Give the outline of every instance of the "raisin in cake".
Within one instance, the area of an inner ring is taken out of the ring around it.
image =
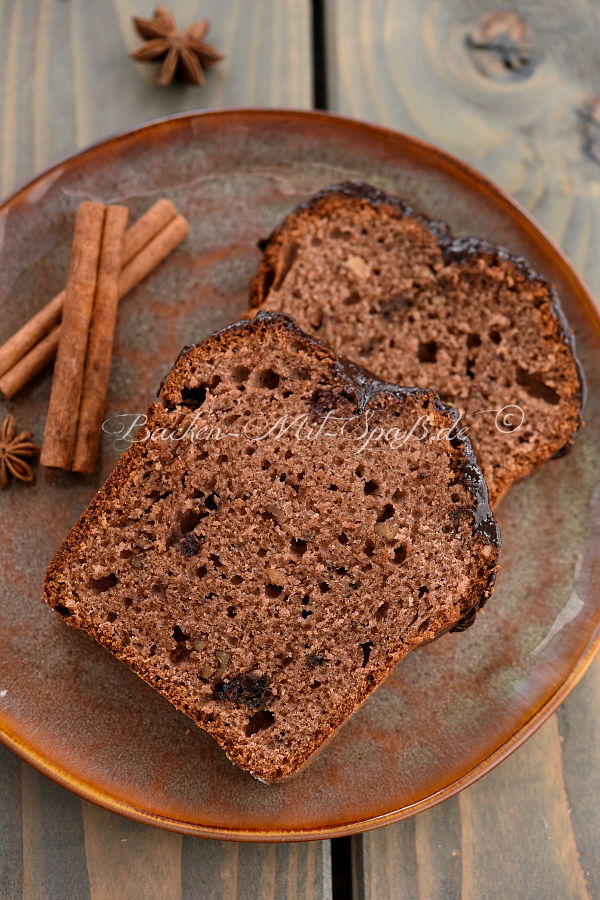
[[[216,739],[231,760],[264,781],[275,781],[297,772],[411,649],[453,628],[464,628],[492,589],[500,541],[483,480],[468,441],[452,434],[456,415],[430,391],[383,385],[342,361],[326,346],[301,332],[288,316],[267,313],[227,328],[183,352],[163,384],[159,400],[150,407],[146,435],[176,435],[185,439],[141,441],[132,445],[58,551],[46,574],[44,598],[70,625],[87,632]]]
[[[263,245],[265,255],[252,287],[251,306],[293,314],[300,327],[389,382],[435,388],[443,400],[460,409],[485,475],[493,503],[514,480],[522,478],[571,443],[580,423],[582,384],[570,337],[554,289],[525,264],[502,249],[472,238],[454,240],[444,225],[414,213],[399,200],[367,185],[343,184],[324,190],[286,218]]]

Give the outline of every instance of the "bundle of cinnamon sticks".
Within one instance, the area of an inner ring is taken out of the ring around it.
[[[183,240],[189,231],[188,223],[169,200],[161,199],[126,231],[128,208],[92,202],[81,203],[77,214],[66,290],[60,293],[0,347],[0,394],[9,399],[56,357],[54,374],[41,458],[42,465],[92,473],[96,464],[107,392],[118,301],[135,286]]]

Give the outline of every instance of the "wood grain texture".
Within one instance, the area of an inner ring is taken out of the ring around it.
[[[308,900],[331,900],[330,841],[275,845],[253,844],[237,844],[215,841],[207,841],[186,837],[183,841],[183,899],[190,900],[199,897],[208,900],[221,900],[226,897],[241,900]]]
[[[151,15],[153,0],[0,0],[0,194],[5,194],[60,157],[94,141],[144,120],[189,109],[227,105],[310,106],[312,91],[309,0],[201,0],[169,0],[181,26],[206,16],[213,22],[209,38],[227,57],[209,72],[205,88],[182,87],[158,88],[153,83],[157,68],[133,62],[127,54],[140,42],[130,22],[132,14]],[[213,898],[236,900],[288,897],[300,900],[328,900],[331,896],[329,842],[301,845],[238,845],[183,837],[129,821],[81,800],[34,771],[0,745],[0,898],[36,900],[150,900]]]
[[[591,153],[598,126],[585,122],[590,102],[600,91],[600,3],[581,0],[567,6],[559,0],[355,0],[339,4],[332,0],[327,4],[329,97],[335,111],[385,124],[432,143],[466,160],[518,198],[562,245],[595,292],[600,297],[600,166]],[[534,738],[491,774],[459,796],[406,822],[354,839],[356,896],[366,898],[493,898],[600,897],[600,817],[596,800],[600,794],[600,658],[559,711]],[[477,65],[465,40],[482,14],[497,10],[512,10],[532,28],[534,48],[532,71],[520,76],[498,67],[497,57],[488,68],[498,73],[492,78]]]
[[[306,107],[311,105],[312,83],[310,40],[310,12],[308,0],[211,0],[170,0],[169,5],[182,27],[204,17],[213,23],[207,39],[227,57],[209,70],[205,87],[175,85],[162,89],[153,84],[157,70],[154,64],[134,62],[127,54],[142,42],[131,24],[132,15],[151,15],[154,0],[0,0],[0,132],[3,150],[0,165],[0,194],[8,193],[31,176],[65,154],[139,122],[186,110],[229,105]]]

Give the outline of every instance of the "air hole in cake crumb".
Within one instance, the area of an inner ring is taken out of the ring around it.
[[[174,640],[176,641],[177,647],[171,651],[170,656],[171,662],[178,662],[185,658],[189,655],[189,651],[186,646],[186,641],[189,641],[190,636],[184,632],[179,625],[175,625],[172,634]]]
[[[231,583],[236,586],[241,584],[244,580],[242,576],[238,574],[237,574],[231,577]]]
[[[422,599],[425,594],[429,593],[429,588],[426,586],[421,586],[418,591],[418,599]]]
[[[322,686],[322,682],[318,680],[314,680],[311,684],[311,688],[315,689],[321,686]]]
[[[217,464],[222,464],[226,463],[229,459],[228,455],[224,454],[221,454],[217,459]]]
[[[381,604],[378,608],[376,612],[376,619],[380,620],[384,618],[389,610],[389,603],[386,601]]]
[[[290,543],[291,551],[294,555],[298,556],[302,556],[307,550],[307,541],[300,539],[292,538]]]
[[[325,581],[324,581],[319,584],[319,588],[321,593],[328,593],[330,590],[330,585]]]
[[[234,382],[241,384],[247,381],[249,377],[250,373],[250,369],[245,366],[235,366],[231,371],[231,376]]]
[[[118,578],[113,572],[108,575],[100,578],[90,580],[90,586],[95,593],[102,593],[107,591],[114,587],[118,584]]]
[[[301,601],[303,605],[307,605],[309,604],[311,600],[310,595],[306,594],[305,594],[302,599],[302,601]]]
[[[500,344],[500,343],[502,339],[502,335],[497,331],[492,329],[489,333],[490,339],[496,344]]]
[[[366,482],[363,489],[365,494],[369,495],[373,494],[377,491],[379,486],[376,481],[371,479]]]
[[[429,341],[427,342],[420,342],[418,350],[418,360],[423,363],[435,363],[437,359],[437,354],[438,346],[436,341]]]
[[[271,465],[271,461],[267,459],[263,459],[261,463],[261,469],[265,471],[269,469]]]
[[[482,342],[479,333],[471,333],[467,335],[467,347],[470,349],[480,346]]]
[[[210,554],[210,558],[213,563],[217,568],[221,566],[222,564],[220,558],[217,554]]]
[[[280,380],[279,374],[270,368],[268,368],[257,372],[257,382],[258,386],[268,390],[274,390],[279,386]]]
[[[177,643],[188,641],[190,636],[184,632],[178,624],[176,624],[173,629],[172,635]]]
[[[66,606],[62,604],[58,604],[52,608],[60,615],[66,618],[72,614],[72,610]]]
[[[264,558],[267,554],[267,550],[264,548],[259,548],[257,552],[258,557],[260,558]]]
[[[396,489],[392,495],[392,502],[397,503],[405,497],[405,493],[399,489]]]
[[[205,511],[191,510],[187,510],[181,515],[179,523],[179,534],[183,535],[193,531],[196,527],[206,515]]]
[[[196,573],[198,578],[202,579],[203,578],[207,575],[208,570],[206,566],[204,565],[203,565],[198,568]]]
[[[183,387],[181,394],[181,405],[185,406],[192,410],[198,409],[205,402],[207,394],[207,389],[206,385],[201,385],[196,387]]]
[[[267,710],[259,710],[250,717],[245,729],[246,736],[251,736],[259,732],[272,726],[275,721],[275,717],[273,713]]]
[[[268,597],[272,598],[276,598],[281,595],[283,590],[283,586],[268,583],[265,587],[265,592]]]
[[[349,541],[348,536],[344,533],[342,533],[338,535],[338,539],[339,543],[343,545],[347,545]]]
[[[256,448],[252,446],[248,446],[245,451],[246,455],[251,456],[256,452]]]
[[[394,550],[394,554],[393,561],[396,564],[401,564],[405,561],[407,556],[407,552],[406,547],[402,545]]]
[[[115,622],[118,618],[118,614],[116,612],[112,611],[108,613],[107,618],[107,622],[111,623],[111,624]]]
[[[545,384],[541,377],[536,373],[529,372],[517,366],[516,377],[517,383],[521,386],[534,398],[542,400],[552,405],[558,405],[560,401],[560,396],[553,388]]]
[[[227,607],[227,614],[229,618],[235,618],[237,614],[237,610],[236,610],[235,606],[231,605],[231,606]]]
[[[345,306],[350,307],[356,305],[360,302],[360,295],[355,290],[345,298],[343,302]]]
[[[347,576],[348,574],[348,570],[344,567],[337,567],[335,571],[337,572],[335,573],[341,576]]]
[[[215,511],[218,509],[218,505],[216,501],[218,494],[212,493],[204,500],[204,506],[211,511]],[[225,461],[228,459],[225,457]]]
[[[375,550],[375,546],[373,542],[369,540],[369,541],[366,542],[364,549],[365,554],[369,557],[373,557]]]
[[[301,611],[301,618],[306,619],[313,614],[312,610],[305,609]]]
[[[377,522],[382,522],[387,521],[393,517],[395,512],[394,505],[387,503],[383,508],[377,518]]]
[[[419,632],[424,632],[428,629],[430,625],[430,621],[429,619],[425,619],[419,624],[418,629]]]
[[[133,604],[133,599],[128,597],[126,597],[124,601],[124,605],[126,609],[129,609]]]
[[[365,667],[368,665],[371,654],[373,647],[373,642],[369,641],[360,644],[362,651],[363,655],[363,659],[361,667]]]
[[[467,358],[466,365],[465,373],[469,378],[473,379],[475,376],[474,370],[475,360],[471,358]]]

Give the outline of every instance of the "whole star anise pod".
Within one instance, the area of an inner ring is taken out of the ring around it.
[[[28,482],[34,481],[34,474],[32,468],[22,457],[34,457],[41,451],[40,447],[31,441],[31,434],[28,430],[17,433],[14,417],[8,414],[0,427],[0,489],[6,488],[11,476],[17,480]]]
[[[214,48],[202,41],[211,26],[207,19],[194,23],[182,31],[178,31],[174,16],[164,5],[157,5],[152,19],[133,17],[133,24],[145,42],[130,55],[135,59],[141,61],[163,60],[157,80],[158,85],[168,85],[177,77],[191,84],[200,85],[205,81],[203,68],[224,58]]]

